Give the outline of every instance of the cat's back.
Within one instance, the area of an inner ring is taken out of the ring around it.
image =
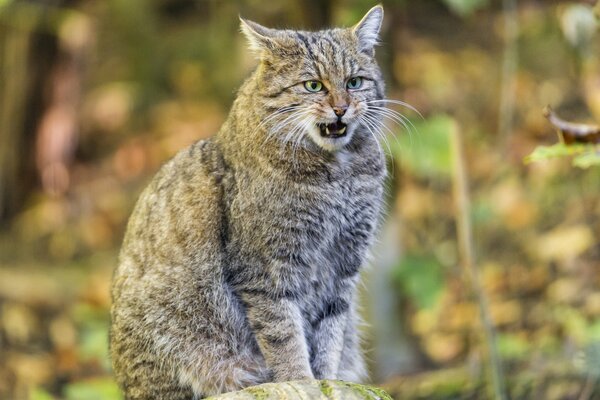
[[[127,226],[123,245],[119,258],[119,265],[115,273],[115,290],[118,294],[119,285],[124,280],[119,277],[153,279],[157,277],[170,275],[179,268],[202,265],[214,261],[220,250],[219,238],[223,236],[222,186],[221,182],[225,172],[225,166],[218,146],[210,140],[202,140],[181,151],[161,168],[140,196]]]

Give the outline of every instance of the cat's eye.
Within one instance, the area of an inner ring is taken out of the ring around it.
[[[362,78],[358,77],[353,77],[349,79],[348,80],[346,84],[346,85],[348,89],[357,89],[361,87],[362,85]]]
[[[320,81],[312,80],[308,80],[310,81],[305,81],[304,84],[305,89],[309,91],[310,92],[318,92],[322,90],[323,90],[323,85]]]

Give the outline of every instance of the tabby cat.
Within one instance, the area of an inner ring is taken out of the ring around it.
[[[384,84],[373,54],[383,16],[382,6],[376,6],[355,26],[313,32],[269,29],[251,21],[241,20],[241,28],[259,59],[259,66],[241,88],[226,121],[215,137],[192,144],[164,165],[141,196],[130,218],[112,285],[111,357],[116,377],[127,399],[184,399],[199,398],[266,382],[308,379],[337,379],[360,382],[366,374],[359,344],[356,285],[380,218],[385,164],[377,138],[381,130]]]

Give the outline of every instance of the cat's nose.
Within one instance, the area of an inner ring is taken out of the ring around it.
[[[346,112],[348,108],[348,106],[347,105],[344,105],[340,106],[336,106],[332,107],[335,114],[339,117],[343,116]]]

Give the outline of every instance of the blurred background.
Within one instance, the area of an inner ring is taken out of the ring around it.
[[[389,98],[406,101],[419,110],[423,117],[407,108],[391,107],[408,117],[407,128],[389,123],[385,148],[390,169],[386,218],[366,279],[364,295],[365,339],[373,381],[401,399],[600,399],[600,170],[596,148],[591,150],[591,162],[575,165],[565,156],[526,164],[523,159],[538,146],[558,143],[557,134],[541,113],[549,103],[564,119],[600,124],[600,36],[596,1],[488,0],[384,0],[385,22],[377,55],[386,78]],[[0,399],[119,399],[106,352],[110,299],[109,284],[126,222],[138,195],[163,162],[185,146],[215,133],[225,118],[237,88],[256,64],[239,32],[238,14],[271,27],[317,28],[354,25],[374,3],[366,0],[318,0],[265,2],[256,0],[0,0]]]

